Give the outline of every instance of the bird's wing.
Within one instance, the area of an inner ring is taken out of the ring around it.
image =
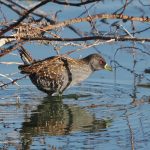
[[[34,72],[35,73],[30,74],[30,78],[31,77],[33,82],[34,82],[34,78],[35,80],[36,78],[35,85],[37,85],[43,89],[49,91],[51,91],[53,94],[53,91],[57,91],[57,90],[61,92],[65,90],[70,84],[72,80],[72,76],[68,66],[65,63],[66,60],[62,60],[58,59],[54,61],[48,63],[48,65],[42,65],[44,66],[39,69],[38,67],[38,71]],[[33,75],[33,79],[31,76]],[[32,69],[34,69],[33,67]]]
[[[58,84],[63,84],[65,82],[66,84],[70,84],[66,82],[71,82],[72,80],[72,74],[70,68],[69,63],[66,58],[62,58],[61,56],[61,59],[57,58],[55,60],[51,61],[42,67],[36,72],[36,76],[38,76],[44,80],[45,78],[45,80],[55,82],[56,86]]]
[[[52,71],[55,66],[59,66],[63,63],[59,60],[59,57],[52,57],[54,58],[50,57],[52,58],[48,58],[44,60],[33,62],[32,64],[22,65],[21,65],[17,68],[22,71],[20,72],[23,74],[31,74],[35,73],[37,74],[40,70],[42,73],[42,70],[46,70],[46,67],[48,71],[49,70],[48,68],[52,69]]]

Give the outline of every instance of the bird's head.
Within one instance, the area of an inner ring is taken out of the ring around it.
[[[92,54],[90,55],[85,58],[83,58],[87,61],[88,61],[89,64],[92,70],[95,71],[103,69],[107,70],[112,71],[112,67],[107,64],[105,60],[101,55],[97,54]]]

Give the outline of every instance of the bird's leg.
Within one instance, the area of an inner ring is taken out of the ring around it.
[[[62,92],[59,92],[58,95],[58,100],[61,101],[62,99]]]

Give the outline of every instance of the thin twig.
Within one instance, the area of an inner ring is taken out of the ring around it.
[[[0,39],[0,47],[1,47],[7,43],[11,42],[17,39],[13,38],[3,38],[5,39]],[[15,37],[17,35],[15,34],[11,35],[11,36]]]
[[[13,64],[18,65],[22,65],[24,63],[16,62],[0,62],[0,64],[13,65]]]
[[[18,21],[10,25],[6,28],[0,31],[0,36],[12,29],[18,25],[26,18],[27,18],[28,15],[35,10],[40,7],[44,5],[49,2],[51,1],[49,0],[44,0],[38,4],[24,13],[24,15],[18,19]]]
[[[146,22],[150,22],[150,18],[148,17],[138,17],[125,15],[115,14],[95,14],[97,15],[93,15],[81,18],[75,18],[67,20],[57,23],[54,25],[49,25],[43,28],[43,30],[50,30],[58,28],[65,27],[72,24],[83,22],[88,22],[92,20],[101,19],[119,19],[126,20],[135,21]]]
[[[0,88],[2,88],[12,84],[17,84],[15,85],[19,86],[16,81],[20,80],[27,77],[29,75],[26,75],[20,78],[14,79],[14,80],[2,74],[0,74],[0,76],[4,77],[11,81],[12,82],[5,83],[1,85],[0,84]]]
[[[11,85],[12,83],[18,86],[20,85],[18,84],[17,84],[16,80],[14,80],[11,78],[3,74],[0,74],[0,76],[5,78],[11,81]],[[8,84],[4,84],[0,85],[0,87],[3,87],[7,85]]]
[[[54,3],[56,3],[62,5],[74,6],[78,6],[77,7],[91,3],[102,1],[103,0],[90,0],[82,1],[78,3],[75,3],[63,2],[55,0],[56,1],[51,1]]]
[[[129,129],[130,137],[131,146],[131,150],[135,150],[134,141],[134,133],[132,128],[130,124],[129,117],[127,113],[127,109],[125,115],[127,123]]]

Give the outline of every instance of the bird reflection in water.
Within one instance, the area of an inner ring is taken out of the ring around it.
[[[76,105],[64,104],[63,104],[62,100],[58,100],[57,97],[46,97],[42,103],[38,106],[36,110],[32,112],[30,119],[26,119],[31,121],[27,122],[23,122],[22,128],[20,132],[22,139],[23,148],[25,149],[29,149],[29,148],[32,144],[32,139],[33,137],[46,136],[56,136],[67,135],[73,132],[81,131],[86,132],[98,132],[101,130],[105,131],[108,123],[108,120],[96,120],[96,118],[86,110]]]

